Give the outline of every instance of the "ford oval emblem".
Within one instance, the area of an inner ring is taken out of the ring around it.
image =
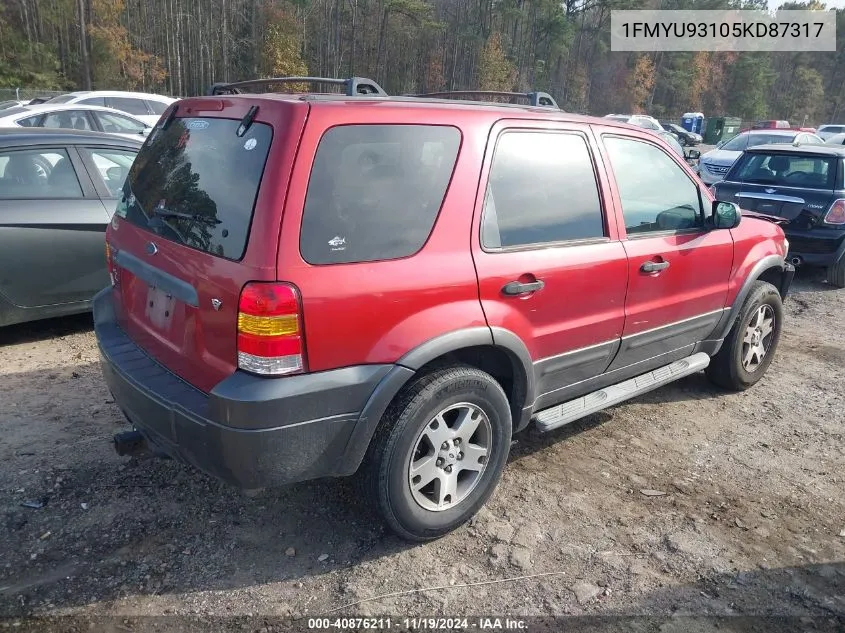
[[[154,242],[148,242],[146,245],[146,252],[150,255],[155,255],[158,251],[158,249]]]
[[[187,129],[194,130],[203,130],[209,127],[209,122],[204,120],[194,120],[187,123]]]

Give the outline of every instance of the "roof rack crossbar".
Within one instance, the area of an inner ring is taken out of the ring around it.
[[[388,96],[377,82],[368,78],[360,77],[353,77],[345,79],[337,78],[311,77],[275,77],[257,79],[228,83],[215,83],[209,88],[208,95],[213,96],[224,94],[241,94],[241,88],[252,86],[263,86],[275,84],[294,83],[307,83],[329,85],[344,85],[346,95],[350,97],[364,95]]]
[[[528,99],[530,105],[537,107],[547,107],[560,108],[552,96],[547,93],[538,91],[525,93],[516,92],[475,90],[463,90],[459,91],[448,91],[407,95],[412,97],[427,98],[446,98],[462,96],[501,97],[518,97]]]

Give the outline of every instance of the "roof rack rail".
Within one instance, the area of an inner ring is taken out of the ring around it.
[[[388,96],[377,82],[368,78],[360,77],[352,77],[347,79],[315,77],[276,77],[274,78],[265,78],[228,83],[215,83],[209,88],[208,95],[213,96],[224,94],[240,94],[243,87],[254,86],[263,86],[284,83],[306,83],[330,85],[344,85],[346,96],[354,96],[369,95]]]
[[[411,97],[426,98],[447,98],[463,96],[500,97],[518,97],[528,99],[529,105],[539,107],[551,107],[560,109],[553,97],[547,93],[538,91],[525,93],[517,92],[492,91],[476,90],[462,90],[460,91],[448,91],[407,95]]]

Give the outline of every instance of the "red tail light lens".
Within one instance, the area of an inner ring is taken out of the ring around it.
[[[292,285],[281,283],[252,282],[243,287],[239,302],[238,327],[238,366],[243,370],[262,375],[279,376],[305,372],[305,360],[300,301],[298,291]]]
[[[824,222],[828,224],[839,225],[845,224],[845,199],[837,199],[831,206],[824,218]]]

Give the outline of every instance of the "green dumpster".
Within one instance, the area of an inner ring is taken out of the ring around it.
[[[722,141],[726,141],[735,136],[739,133],[741,125],[741,119],[736,117],[715,117],[707,120],[704,136],[704,143],[710,145],[715,145]]]

